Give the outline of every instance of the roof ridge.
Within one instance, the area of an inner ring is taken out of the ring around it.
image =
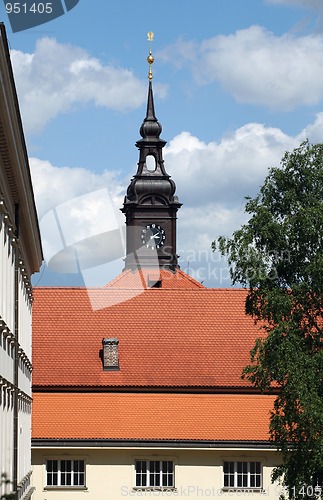
[[[198,286],[200,288],[206,288],[205,286],[194,278],[192,277],[188,274],[183,271],[184,270],[178,269],[178,272],[183,275],[184,275],[186,279],[187,279]]]
[[[103,286],[104,289],[112,287],[112,285],[113,285],[121,280],[125,275],[130,274],[128,273],[132,271],[129,269],[125,269],[114,278],[110,281],[104,285]]]

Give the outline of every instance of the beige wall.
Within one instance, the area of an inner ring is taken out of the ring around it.
[[[279,499],[278,488],[270,483],[270,474],[273,467],[277,462],[278,456],[276,452],[265,450],[261,451],[218,449],[198,450],[188,449],[184,450],[174,449],[91,449],[47,449],[33,449],[32,454],[33,473],[32,478],[36,490],[33,496],[33,500],[71,500],[82,497],[99,500],[108,499],[118,500],[129,498],[165,498],[172,497],[188,498],[195,500],[202,498],[228,497],[253,497],[257,499],[265,496],[270,499]],[[144,492],[134,490],[134,460],[139,458],[156,460],[169,459],[175,461],[175,481],[176,491],[172,492],[166,491]],[[263,465],[263,492],[222,492],[223,480],[222,463],[227,460],[236,461],[261,461]],[[86,463],[86,490],[74,491],[70,489],[46,490],[46,474],[45,467],[46,459],[84,459]]]

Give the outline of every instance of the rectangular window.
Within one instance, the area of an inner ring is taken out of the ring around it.
[[[244,462],[240,461],[236,462],[232,461],[228,461],[223,463],[224,481],[224,488],[237,488],[241,489],[252,488],[262,488],[262,479],[261,462]]]
[[[174,465],[173,461],[165,460],[158,461],[154,460],[135,460],[135,486],[139,488],[174,488]]]
[[[85,487],[85,465],[84,460],[47,460],[46,468],[47,478],[47,487]]]

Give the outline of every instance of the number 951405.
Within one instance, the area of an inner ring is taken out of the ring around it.
[[[29,13],[40,14],[51,14],[53,10],[52,2],[41,3],[36,2],[28,6],[27,3],[13,2],[11,3],[6,3],[6,10],[7,14],[25,14]]]

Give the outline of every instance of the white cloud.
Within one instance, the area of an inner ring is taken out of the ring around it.
[[[246,222],[247,218],[242,206],[235,208],[234,205],[224,208],[221,204],[215,201],[198,207],[183,206],[178,215],[178,246],[179,262],[182,269],[194,277],[199,281],[203,281],[206,286],[230,286],[231,282],[229,276],[226,259],[220,255],[219,251],[213,252],[211,248],[211,242],[221,235],[231,236],[232,232]]]
[[[240,102],[262,105],[272,109],[288,111],[300,106],[317,104],[323,97],[323,38],[320,34],[298,37],[292,34],[285,34],[277,36],[259,26],[250,27],[230,35],[221,35],[205,40],[200,43],[187,42],[181,39],[174,45],[166,48],[160,55],[165,61],[174,62],[179,66],[185,64],[190,66],[198,83],[203,84],[218,82]]]
[[[220,143],[211,142],[206,144],[187,132],[183,132],[174,138],[165,149],[165,162],[168,170],[174,178],[176,183],[183,194],[183,202],[190,205],[203,205],[216,202],[225,208],[239,207],[243,204],[245,195],[255,195],[263,181],[270,166],[277,165],[285,150],[293,148],[298,145],[297,141],[283,133],[280,129],[266,127],[257,123],[250,123],[234,131],[232,135],[224,137]]]
[[[308,138],[312,143],[320,143],[322,142],[323,134],[323,112],[319,112],[316,116],[314,123],[310,124],[303,130],[299,136],[299,140],[304,140]]]
[[[82,104],[91,102],[98,106],[102,106],[121,111],[126,111],[140,106],[146,99],[146,84],[135,77],[132,71],[110,65],[104,65],[81,48],[65,44],[61,44],[52,38],[43,38],[37,41],[34,53],[30,54],[15,50],[11,50],[11,54],[16,84],[26,133],[39,132],[47,122],[63,112],[70,110],[73,105]],[[166,93],[166,86],[159,85],[156,89],[162,96]]]
[[[104,188],[107,189],[116,205],[122,203],[125,190],[125,187],[119,182],[115,173],[106,171],[101,174],[97,174],[84,168],[57,167],[46,161],[35,158],[29,158],[35,197],[39,218],[43,217],[47,212],[57,206],[70,201],[80,196],[97,191]]]
[[[124,219],[118,209],[121,205],[125,189],[116,178],[113,172],[105,172],[99,175],[82,168],[55,167],[49,162],[31,157],[30,162],[35,196],[39,217],[45,261],[53,271],[63,273],[76,273],[81,270],[104,265],[124,256],[124,239],[123,234]]]

